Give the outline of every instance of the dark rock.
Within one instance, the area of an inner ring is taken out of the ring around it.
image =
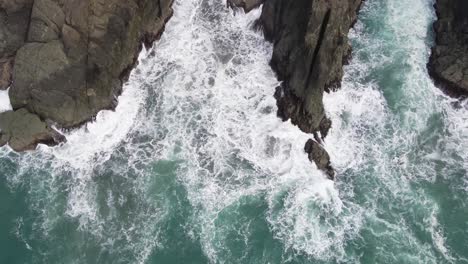
[[[304,149],[305,152],[308,153],[308,157],[310,161],[315,163],[318,169],[324,171],[327,175],[329,179],[334,180],[335,176],[335,172],[332,166],[331,167],[330,157],[326,150],[318,143],[315,141],[311,139],[309,139],[306,143]]]
[[[115,108],[123,83],[128,77],[137,60],[138,54],[143,44],[148,47],[161,35],[165,24],[172,14],[171,7],[173,0],[0,0],[0,90],[11,85],[9,95],[14,110],[25,109],[15,114],[16,118],[30,118],[35,115],[35,120],[50,120],[59,127],[66,129],[73,128],[93,119],[100,110]],[[48,129],[39,130],[39,126],[34,127],[35,135],[22,133],[17,124],[28,125],[22,120],[18,120],[9,133],[17,132],[17,135],[8,134],[10,145],[15,149],[30,149],[39,142],[47,142],[50,138],[58,137]],[[5,131],[0,141],[5,142]],[[1,116],[10,116],[11,112]],[[22,111],[30,113],[25,116]]]
[[[324,90],[336,89],[340,85],[343,74],[342,66],[350,55],[350,47],[347,36],[349,30],[356,19],[361,0],[297,0],[293,1],[283,0],[269,0],[264,3],[261,17],[258,23],[263,29],[266,38],[274,43],[274,48],[271,65],[282,82],[281,92],[275,92],[278,103],[278,115],[284,120],[289,119],[302,130],[307,133],[312,133],[316,131],[322,131],[322,137],[326,136],[330,124],[321,127],[322,120],[326,119],[322,99]]]
[[[34,0],[2,0],[0,3],[0,58],[5,58],[13,56],[19,48],[24,44],[27,34],[27,33],[31,11]]]
[[[464,0],[437,0],[435,6],[436,12],[438,18],[433,27],[436,34],[435,45],[432,49],[431,56],[428,65],[429,73],[435,81],[437,85],[441,87],[446,93],[452,96],[464,96],[468,95],[468,1]]]
[[[0,113],[0,146],[4,145],[8,142],[11,148],[16,151],[34,150],[39,143],[43,143],[52,146],[65,141],[65,137],[50,127],[44,122],[40,120],[38,116],[29,112],[24,108],[19,109],[19,110]]]
[[[335,173],[330,164],[330,157],[324,148],[318,143],[325,139],[332,124],[331,120],[326,117],[322,99],[324,91],[334,90],[340,86],[343,75],[343,65],[348,62],[351,52],[351,48],[348,42],[348,31],[355,23],[362,0],[264,0],[261,17],[255,25],[262,29],[267,40],[273,42],[274,48],[270,65],[276,73],[282,85],[276,88],[274,96],[277,101],[278,110],[277,115],[284,121],[290,120],[304,132],[314,134],[315,141],[310,139],[306,144],[305,150],[309,155],[309,159],[315,163],[319,169],[325,171],[330,179],[334,179]],[[227,2],[231,6],[243,7],[246,11],[246,1],[232,0]],[[321,137],[316,133],[320,132]]]
[[[1,5],[0,15],[4,19],[0,21],[7,26],[1,29],[0,58],[14,55],[13,81],[10,92],[11,103],[14,109],[26,108],[29,112],[36,114],[43,120],[50,119],[62,128],[72,128],[92,119],[101,109],[113,109],[122,86],[136,62],[137,57],[143,43],[148,46],[160,36],[166,22],[172,14],[171,0],[25,0],[4,0]],[[8,41],[3,45],[4,35]]]
[[[4,90],[8,88],[10,86],[12,77],[13,65],[13,57],[8,57],[6,58],[0,58],[0,90]]]
[[[355,23],[362,0],[268,0],[262,1],[228,0],[228,7],[241,7],[247,12],[263,3],[262,14],[256,26],[262,29],[267,40],[273,42],[274,48],[270,65],[276,73],[282,85],[276,88],[274,95],[277,101],[278,110],[277,115],[284,121],[290,120],[304,132],[314,134],[315,141],[311,139],[306,143],[305,150],[310,160],[314,162],[320,170],[324,170],[330,179],[334,179],[335,173],[331,165],[329,156],[325,149],[318,143],[325,139],[332,124],[331,120],[326,117],[322,99],[324,90],[328,92],[340,86],[343,73],[343,66],[350,58],[351,50],[347,36],[349,30]],[[321,137],[316,133],[320,131]]]
[[[321,136],[321,138],[322,140],[326,138],[331,127],[332,123],[331,119],[325,116],[320,123],[319,129]]]
[[[34,0],[17,0],[13,1],[3,0],[0,3],[0,90],[4,90],[10,86],[12,78],[14,60],[14,56],[19,48],[23,45],[26,38],[28,27],[28,21],[30,17],[33,1]]]

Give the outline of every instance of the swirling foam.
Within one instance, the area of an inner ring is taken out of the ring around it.
[[[382,261],[387,259],[390,252],[394,253],[393,259],[415,263],[434,263],[441,259],[450,262],[454,261],[454,256],[443,235],[443,229],[437,222],[439,212],[437,203],[423,186],[427,183],[433,183],[440,177],[451,175],[459,169],[466,169],[467,125],[467,114],[466,101],[459,102],[460,107],[453,107],[456,100],[446,96],[434,86],[427,72],[426,65],[430,50],[430,27],[435,16],[431,3],[424,1],[376,1],[365,2],[360,20],[350,35],[355,47],[351,64],[346,67],[343,88],[337,92],[324,97],[326,108],[334,123],[328,139],[328,148],[338,170],[344,172],[343,184],[337,183],[343,197],[367,196],[367,202],[363,205],[365,226],[361,232],[373,234],[364,238],[368,240],[375,236],[381,237],[376,244],[384,250],[373,253]],[[424,222],[424,231],[430,233],[434,249],[423,244],[413,228],[414,221]],[[444,172],[437,171],[435,164],[440,161],[444,162]],[[405,249],[385,242],[392,240],[404,245]],[[413,215],[414,219],[403,217],[408,214]],[[406,255],[396,253],[405,251],[410,253]],[[381,233],[382,226],[386,232]]]
[[[97,244],[99,251],[124,261],[141,263],[148,262],[152,255],[165,251],[171,237],[165,236],[167,221],[184,217],[182,224],[187,237],[200,244],[204,255],[213,263],[247,260],[253,238],[250,227],[257,220],[244,215],[237,208],[248,201],[261,209],[260,220],[265,222],[269,235],[281,243],[282,258],[289,261],[303,257],[309,261],[342,262],[358,262],[362,254],[352,246],[361,243],[364,236],[371,241],[377,237],[382,249],[375,254],[383,260],[402,259],[406,261],[430,263],[440,256],[448,261],[456,257],[445,240],[446,234],[437,220],[438,206],[423,190],[413,190],[414,182],[432,182],[439,175],[429,164],[415,163],[418,159],[443,160],[448,167],[457,165],[449,155],[455,155],[463,160],[463,168],[467,169],[467,138],[466,101],[457,110],[452,107],[453,102],[432,85],[424,67],[428,52],[427,29],[434,16],[429,4],[422,0],[393,2],[373,0],[365,2],[363,16],[350,36],[355,44],[354,58],[347,68],[342,90],[324,97],[326,108],[335,123],[325,144],[340,175],[336,186],[309,162],[302,148],[308,137],[288,122],[284,123],[276,117],[276,103],[272,95],[278,83],[268,64],[273,47],[250,28],[260,11],[234,16],[221,2],[213,0],[186,0],[174,2],[175,13],[156,47],[141,55],[139,65],[126,85],[115,112],[103,111],[91,125],[67,134],[69,143],[55,148],[40,146],[37,152],[18,155],[4,149],[0,150],[2,158],[6,157],[18,165],[7,176],[13,188],[27,187],[30,206],[39,216],[32,226],[41,238],[54,242],[54,231],[67,223],[78,239],[83,235]],[[391,101],[394,94],[379,83],[380,74],[395,63],[394,58],[402,58],[407,71],[400,86],[390,87],[401,92],[400,101]],[[424,219],[436,219],[422,223],[433,241],[433,248],[413,236],[406,208],[410,208]],[[437,143],[414,153],[415,146],[426,140],[427,121],[434,113],[442,115],[444,130],[433,133]],[[230,245],[232,228],[242,239],[240,257]],[[82,255],[88,248],[77,247],[70,255],[74,262],[85,262]],[[170,172],[159,172],[161,161],[172,165]],[[190,207],[182,217],[177,214],[186,200]],[[223,222],[223,215],[235,214],[231,222]],[[405,254],[391,255],[397,249]],[[369,21],[380,23],[373,28]],[[441,132],[445,137],[437,140]]]

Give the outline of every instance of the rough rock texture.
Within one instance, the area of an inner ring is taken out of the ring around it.
[[[436,34],[436,42],[432,52],[428,66],[430,74],[438,84],[449,94],[455,96],[468,95],[468,0],[437,0],[435,6],[438,19],[434,24],[434,30]]]
[[[251,0],[230,0],[230,6],[242,7],[246,12],[263,2],[262,14],[256,26],[263,29],[265,38],[275,44],[270,65],[276,73],[282,85],[276,89],[275,95],[278,107],[278,116],[285,121],[289,119],[303,131],[307,133],[313,133],[316,139],[321,142],[326,136],[331,126],[331,120],[326,117],[322,99],[324,91],[329,91],[340,87],[343,74],[343,66],[350,56],[351,50],[347,37],[349,30],[357,19],[357,12],[363,0],[265,0],[261,1]],[[306,145],[306,152],[309,153],[309,158],[316,163],[318,167],[326,172],[330,178],[334,178],[334,174],[327,152],[315,141],[309,141]],[[317,136],[320,131],[321,139]]]
[[[55,145],[65,141],[65,137],[63,136],[39,119],[37,115],[32,114],[22,107],[20,110],[6,112],[0,115],[0,146],[4,145],[8,142],[11,148],[17,151],[22,151],[35,149],[36,145],[39,143],[45,143],[49,145]]]
[[[349,56],[351,49],[346,35],[356,19],[361,0],[267,0],[264,4],[260,20],[260,24],[263,28],[266,38],[274,43],[274,48],[271,65],[283,83],[281,88],[277,90],[276,97],[278,101],[278,115],[285,120],[289,119],[306,133],[310,133],[321,130],[326,133],[329,129],[325,126],[331,122],[326,118],[322,100],[323,92],[339,87],[343,74],[343,65]]]
[[[17,0],[13,1],[9,0],[0,0],[0,90],[7,89],[11,82],[14,57],[17,50],[25,43],[28,27],[28,22],[30,17],[33,1],[34,0]]]
[[[318,169],[324,171],[327,175],[329,179],[334,180],[335,176],[335,173],[333,168],[331,165],[330,157],[326,150],[318,143],[315,141],[311,139],[309,139],[306,143],[304,149],[305,152],[308,153],[308,157],[310,161],[315,163]]]
[[[42,120],[50,121],[63,128],[70,128],[78,126],[92,119],[101,109],[113,109],[116,105],[116,98],[121,92],[121,87],[134,66],[142,44],[149,45],[160,36],[165,24],[172,14],[171,4],[173,0],[0,0],[0,90],[12,85],[8,93],[14,110],[25,109]]]

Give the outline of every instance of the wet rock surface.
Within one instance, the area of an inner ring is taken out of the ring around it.
[[[262,14],[256,25],[263,30],[266,39],[275,44],[270,65],[282,82],[281,86],[277,87],[274,95],[277,101],[278,110],[277,114],[284,121],[290,120],[304,132],[314,134],[319,141],[324,140],[332,124],[330,119],[326,117],[322,99],[324,91],[329,91],[339,88],[343,75],[343,65],[347,63],[351,53],[351,49],[347,35],[357,18],[357,14],[362,2],[361,0],[275,0],[253,1],[232,0],[227,2],[231,6],[242,7],[247,13],[250,7],[263,3]],[[335,174],[331,167],[329,155],[323,147],[315,141],[311,140],[306,145],[306,151],[309,155],[309,159],[317,164],[318,168],[325,171],[329,178],[333,179]],[[321,136],[316,136],[319,131]]]
[[[1,0],[0,5],[0,89],[5,89],[10,86],[9,95],[14,110],[23,109],[34,115],[40,120],[49,120],[62,128],[73,128],[93,119],[100,110],[115,108],[123,83],[136,63],[137,57],[142,45],[150,46],[154,40],[158,39],[173,11],[171,7],[173,0]],[[18,118],[25,117],[19,114]]]
[[[335,172],[332,166],[331,165],[330,157],[326,150],[317,142],[311,139],[309,139],[306,143],[304,149],[304,150],[308,155],[309,160],[314,163],[316,164],[317,168],[325,172],[329,179],[334,180],[335,176]]]
[[[343,74],[343,65],[346,61],[351,51],[347,36],[349,30],[356,19],[361,0],[298,0],[294,1],[280,0],[267,0],[264,4],[259,24],[263,29],[266,38],[274,43],[274,49],[271,62],[272,67],[282,82],[280,89],[276,94],[278,105],[278,115],[285,120],[289,119],[303,131],[307,133],[312,133],[320,130],[320,125],[326,117],[322,100],[323,92],[339,88]]]
[[[10,86],[12,78],[13,64],[13,57],[9,57],[5,58],[1,58],[0,61],[0,90],[4,90],[8,88]]]
[[[435,42],[428,65],[429,72],[435,81],[437,85],[450,95],[455,96],[468,96],[468,1],[464,0],[437,0],[435,6],[437,16],[437,20],[433,26],[436,36]]]
[[[14,111],[8,111],[0,114],[0,147],[8,143],[13,150],[18,151],[34,150],[39,143],[43,143],[52,146],[66,141],[65,137],[50,127],[37,116],[29,112],[24,108]]]

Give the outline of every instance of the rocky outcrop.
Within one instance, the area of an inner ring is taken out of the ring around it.
[[[267,0],[263,7],[260,24],[263,28],[266,38],[274,43],[274,48],[271,65],[277,74],[279,79],[283,82],[281,88],[277,90],[276,96],[278,100],[278,115],[285,120],[289,119],[307,134],[322,130],[326,133],[329,121],[326,117],[322,100],[323,92],[339,87],[343,74],[343,65],[346,61],[351,51],[347,36],[350,28],[356,19],[361,0]]]
[[[331,120],[326,117],[322,99],[324,91],[328,91],[336,89],[340,86],[343,75],[343,66],[350,56],[351,50],[347,37],[349,30],[357,19],[357,13],[362,1],[358,0],[268,0],[261,1],[249,0],[230,0],[231,5],[235,5],[248,11],[263,1],[262,14],[256,26],[262,29],[267,40],[273,42],[274,46],[271,62],[271,66],[282,83],[276,90],[275,95],[278,107],[278,116],[285,121],[289,119],[303,131],[307,133],[312,133],[320,142],[319,133],[324,140],[331,126]],[[305,147],[310,159],[314,161],[318,167],[326,172],[331,179],[333,176],[328,154],[316,141],[309,141]]]
[[[36,145],[39,143],[44,143],[50,145],[54,145],[66,141],[65,137],[39,119],[37,115],[32,114],[24,108],[14,111],[10,111],[0,115],[0,146],[4,145],[8,142],[11,148],[16,151],[22,151],[35,149]]]
[[[171,4],[173,0],[0,0],[0,88],[11,86],[9,93],[13,110],[24,109],[41,120],[53,123],[62,128],[73,128],[91,120],[101,110],[114,108],[117,103],[116,98],[121,92],[122,85],[134,66],[142,44],[149,45],[160,36],[165,24],[172,14]]]
[[[308,157],[310,161],[315,163],[318,169],[324,171],[327,175],[329,179],[334,180],[335,176],[335,172],[331,164],[330,157],[326,150],[324,149],[322,145],[311,139],[309,139],[306,143],[304,150],[308,155]]]
[[[1,0],[0,3],[0,91],[9,87],[12,79],[12,73],[14,57],[18,49],[25,44],[28,27],[28,23],[31,13],[33,2],[35,0],[18,0],[14,1],[10,0]]]
[[[468,95],[468,1],[464,0],[437,0],[435,6],[436,12],[438,18],[433,27],[436,35],[435,41],[435,45],[432,49],[432,53],[428,65],[429,72],[435,81],[437,85],[444,89],[448,94],[453,96]]]

